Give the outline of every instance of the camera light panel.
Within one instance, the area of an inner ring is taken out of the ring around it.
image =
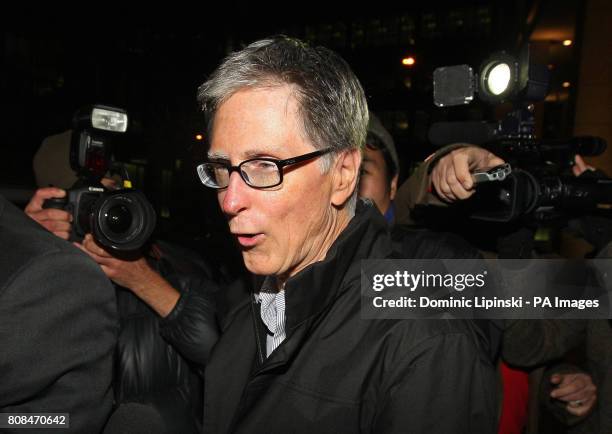
[[[468,104],[473,100],[475,88],[474,83],[474,76],[472,68],[467,65],[456,65],[454,66],[440,67],[435,69],[433,75],[433,84],[434,104],[439,107],[463,105]]]
[[[124,133],[127,129],[128,123],[128,118],[127,113],[105,109],[98,107],[94,107],[91,114],[92,125],[94,128],[108,131]]]

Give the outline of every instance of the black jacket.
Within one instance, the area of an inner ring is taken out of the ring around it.
[[[63,432],[91,434],[100,432],[110,413],[112,404],[112,360],[117,337],[117,315],[114,289],[97,264],[86,255],[67,242],[50,233],[0,196],[0,330],[0,413],[70,413],[70,429],[0,429],[2,433]]]
[[[138,403],[147,406],[150,415],[155,415],[163,426],[157,428],[162,432],[187,434],[200,432],[202,420],[202,399],[203,395],[202,366],[217,338],[218,332],[211,292],[215,287],[210,284],[214,272],[202,261],[198,260],[193,253],[166,242],[158,241],[154,247],[161,256],[156,260],[151,260],[151,265],[181,293],[178,303],[170,314],[161,321],[157,314],[131,292],[121,288],[117,288],[117,297],[120,325],[115,372],[115,392],[117,404]],[[181,316],[180,327],[176,319]]]
[[[496,428],[495,374],[486,349],[481,348],[478,328],[468,321],[361,320],[360,315],[360,259],[391,257],[392,246],[384,220],[372,207],[360,211],[330,249],[325,260],[313,264],[286,282],[286,339],[269,357],[265,359],[265,331],[259,315],[259,307],[251,298],[231,315],[214,350],[206,370],[204,425],[205,433],[381,433],[409,432],[414,433],[494,433]]]

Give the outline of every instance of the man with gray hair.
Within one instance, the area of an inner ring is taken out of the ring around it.
[[[476,328],[468,321],[363,320],[360,316],[360,260],[391,257],[392,249],[384,219],[371,204],[357,203],[356,190],[368,122],[368,108],[362,87],[346,62],[326,48],[313,48],[297,40],[281,36],[256,42],[229,56],[199,89],[199,98],[209,121],[210,148],[207,159],[197,167],[202,184],[218,190],[218,201],[250,271],[263,278],[250,297],[229,314],[206,370],[204,431],[208,433],[427,433],[489,433],[495,431],[496,415],[493,369]]]

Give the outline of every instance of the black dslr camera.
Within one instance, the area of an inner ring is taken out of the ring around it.
[[[78,180],[67,192],[66,197],[49,199],[43,204],[43,208],[63,209],[71,213],[73,218],[71,241],[80,241],[87,233],[91,233],[100,244],[116,251],[130,251],[140,248],[148,239],[155,228],[156,216],[152,206],[141,192],[132,189],[125,167],[120,163],[113,161],[113,150],[122,135],[127,131],[128,121],[127,113],[123,109],[100,105],[95,105],[77,111],[73,117],[70,150],[70,166],[77,174]],[[108,174],[120,174],[124,178],[122,189],[112,190],[103,186],[100,180]]]
[[[612,180],[586,173],[577,178],[569,174],[575,155],[594,156],[603,153],[607,143],[599,137],[575,137],[562,140],[544,140],[536,138],[533,102],[544,100],[548,91],[549,72],[546,66],[530,63],[528,46],[517,59],[503,52],[495,54],[485,61],[477,74],[467,64],[437,68],[434,72],[434,104],[439,107],[454,106],[469,104],[477,93],[481,100],[494,104],[509,101],[513,103],[513,110],[498,122],[441,122],[432,124],[428,135],[431,143],[439,146],[460,142],[475,144],[487,149],[504,159],[512,168],[512,172],[502,182],[488,182],[476,185],[477,193],[460,205],[471,217],[483,220],[506,222],[520,218],[534,219],[540,221],[553,219],[575,212],[581,213],[612,205]]]

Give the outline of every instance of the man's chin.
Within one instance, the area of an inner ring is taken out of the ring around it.
[[[242,252],[243,259],[246,267],[248,271],[254,274],[259,275],[271,275],[275,272],[274,268],[270,266],[270,259],[268,255],[263,255],[259,253],[252,250],[247,250]]]

